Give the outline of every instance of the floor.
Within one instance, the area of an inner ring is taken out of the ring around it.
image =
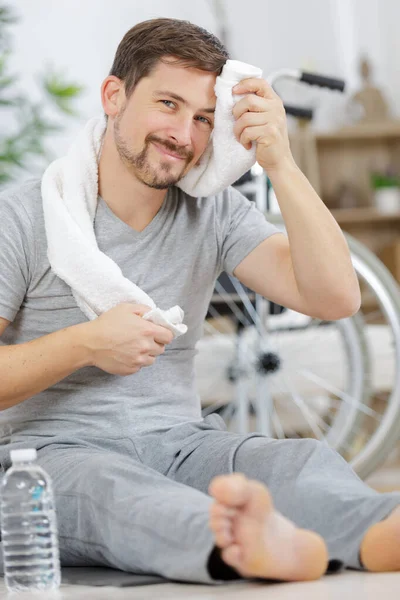
[[[242,582],[216,586],[177,584],[166,584],[119,588],[111,587],[94,587],[63,584],[59,591],[45,594],[33,595],[26,593],[16,596],[24,599],[29,598],[63,600],[126,600],[131,599],[142,600],[155,599],[216,600],[220,598],[228,598],[232,600],[291,600],[353,600],[358,597],[364,600],[376,600],[381,597],[387,600],[400,600],[400,573],[374,574],[352,571],[346,571],[339,574],[326,576],[316,582],[296,583],[287,584]],[[375,489],[382,492],[400,490],[400,442],[382,466],[366,481]],[[2,579],[0,577],[0,600],[17,597],[7,593]]]
[[[297,600],[301,599],[314,600],[353,600],[357,598],[364,600],[376,600],[383,597],[387,600],[398,600],[400,588],[400,574],[372,574],[349,571],[341,574],[327,576],[315,582],[280,584],[246,583],[236,583],[219,586],[190,585],[182,584],[165,584],[139,587],[123,588],[72,586],[62,586],[58,592],[42,593],[36,596],[25,593],[16,597],[31,598],[62,600],[126,600],[131,599],[142,600],[155,599],[216,600],[222,598],[228,598],[232,600]],[[15,594],[7,594],[1,582],[0,587],[0,599],[10,598],[16,598]]]

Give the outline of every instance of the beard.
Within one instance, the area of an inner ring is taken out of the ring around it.
[[[176,184],[184,175],[187,167],[193,159],[194,152],[176,145],[168,140],[164,140],[153,134],[148,134],[145,139],[144,147],[140,152],[135,153],[129,148],[121,133],[120,122],[123,113],[119,113],[121,114],[116,118],[114,126],[114,137],[117,150],[120,157],[124,164],[128,166],[138,179],[150,188],[161,190],[166,189]],[[176,165],[173,165],[166,161],[162,161],[157,165],[152,165],[149,156],[151,142],[154,142],[184,159],[183,165],[179,173],[174,172]]]

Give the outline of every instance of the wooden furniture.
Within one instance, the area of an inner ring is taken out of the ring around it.
[[[291,144],[293,153],[298,164],[309,179],[335,217],[342,229],[357,238],[381,258],[400,281],[400,269],[393,265],[400,260],[397,244],[400,240],[400,210],[387,214],[379,212],[374,206],[374,193],[371,183],[371,173],[391,169],[400,175],[400,121],[391,121],[387,120],[379,123],[363,123],[327,133],[319,132],[314,133],[304,123],[299,125],[295,132],[291,134]],[[345,186],[353,192],[353,208],[341,208],[341,191]]]

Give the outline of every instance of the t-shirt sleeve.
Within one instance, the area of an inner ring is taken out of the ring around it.
[[[20,200],[11,193],[3,192],[0,196],[0,317],[13,321],[22,303],[28,288],[31,277],[34,258],[34,245],[32,225],[28,215]]]
[[[254,202],[249,200],[239,192],[231,187],[223,192],[223,197],[220,204],[219,221],[221,270],[226,272],[231,275],[235,269],[245,257],[263,241],[272,235],[282,232],[277,228],[268,222],[262,212],[258,210]]]

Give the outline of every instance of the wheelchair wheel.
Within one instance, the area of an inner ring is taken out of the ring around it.
[[[371,368],[371,383],[370,414],[364,413],[357,431],[350,456],[350,461],[357,472],[364,478],[379,466],[385,459],[398,440],[400,433],[400,296],[398,284],[381,261],[362,244],[350,236],[346,236],[351,252],[354,266],[359,278],[362,295],[362,303],[360,311],[363,317],[367,346]]]
[[[359,314],[339,321],[321,321],[287,310],[279,311],[267,301],[253,294],[236,280],[226,275],[218,281],[205,326],[205,334],[199,344],[196,365],[197,382],[204,413],[218,411],[225,420],[229,429],[242,432],[256,431],[279,438],[313,437],[333,447],[349,461],[361,477],[365,477],[385,458],[400,434],[399,374],[398,370],[400,347],[400,302],[397,284],[382,263],[367,248],[348,236],[353,263],[359,278],[363,299]]]

